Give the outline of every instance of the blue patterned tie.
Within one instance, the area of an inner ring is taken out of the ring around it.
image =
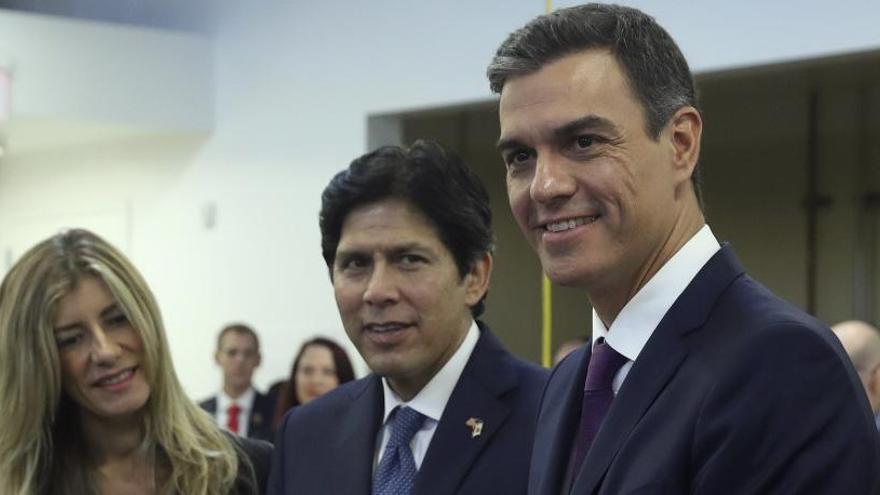
[[[417,470],[412,452],[409,445],[414,435],[421,427],[425,419],[424,415],[408,407],[397,407],[394,413],[390,437],[374,476],[373,483],[373,495],[410,495],[412,490]]]

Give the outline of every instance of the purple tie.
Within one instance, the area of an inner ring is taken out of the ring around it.
[[[615,376],[628,359],[616,351],[600,337],[594,347],[588,366],[585,383],[579,429],[575,442],[570,470],[572,474],[572,479],[576,478],[585,457],[590,448],[609,409],[614,398],[612,383]]]

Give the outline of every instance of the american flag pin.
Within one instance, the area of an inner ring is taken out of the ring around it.
[[[465,424],[471,429],[471,437],[475,438],[481,435],[484,422],[480,418],[472,417],[467,420]]]

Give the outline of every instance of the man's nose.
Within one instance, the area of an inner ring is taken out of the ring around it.
[[[382,306],[392,304],[398,300],[399,294],[397,288],[396,278],[392,268],[386,263],[376,263],[371,273],[362,299],[368,304]]]
[[[550,154],[542,154],[537,157],[535,174],[530,187],[530,195],[535,202],[549,204],[572,196],[576,190],[576,182],[571,175],[568,165],[561,157]]]
[[[230,352],[230,359],[238,363],[244,362],[253,355],[250,351],[244,350],[237,350]]]

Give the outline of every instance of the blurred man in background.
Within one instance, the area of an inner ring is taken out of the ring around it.
[[[863,321],[850,320],[842,322],[835,325],[831,328],[840,340],[857,371],[864,387],[871,407],[876,417],[880,411],[880,329]]]
[[[222,388],[218,394],[199,403],[201,407],[214,416],[220,426],[237,435],[269,441],[273,440],[271,425],[275,406],[274,401],[268,396],[257,391],[252,382],[254,372],[261,362],[259,339],[255,331],[249,326],[238,323],[229,325],[222,329],[218,336],[215,360],[222,371]]]

